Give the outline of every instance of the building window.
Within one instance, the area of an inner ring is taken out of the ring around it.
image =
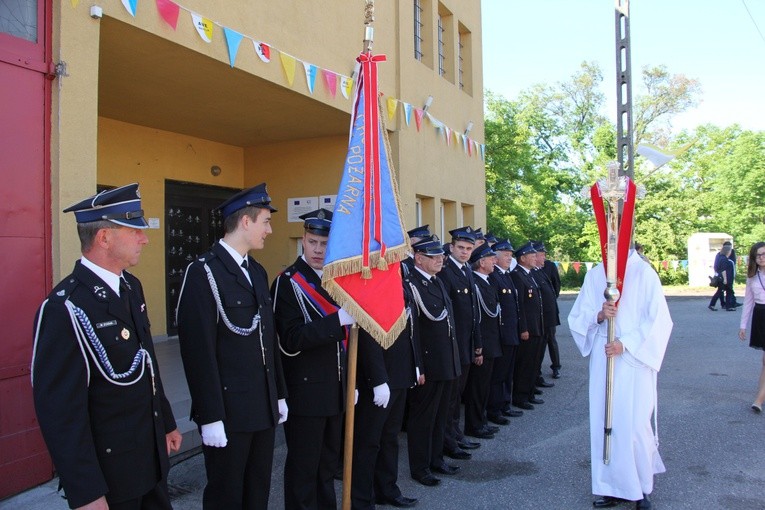
[[[34,0],[2,0],[0,3],[0,33],[4,33],[27,40],[31,42],[37,42],[38,3]]]
[[[459,89],[462,90],[464,89],[464,64],[463,57],[464,50],[463,33],[458,34],[458,81]]]
[[[446,58],[445,52],[444,33],[445,31],[443,18],[440,14],[438,17],[438,68],[440,77],[446,74],[445,64]]]
[[[461,23],[458,23],[457,32],[458,30],[458,43],[457,47],[458,55],[457,61],[458,69],[458,81],[459,89],[472,96],[473,90],[472,46],[472,35],[469,29]]]
[[[421,4],[421,0],[414,0],[414,56],[417,61],[422,61],[423,57],[423,36],[422,38],[424,24],[423,23],[423,9]]]

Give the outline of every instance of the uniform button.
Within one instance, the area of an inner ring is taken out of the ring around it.
[[[241,301],[237,301],[237,304],[241,304]]]
[[[157,417],[158,417],[158,412],[156,411],[154,411],[154,416]]]
[[[303,380],[306,381],[307,381],[307,377],[304,377]]]
[[[225,392],[227,390],[227,386],[225,386],[223,388]]]
[[[105,451],[107,452],[105,453],[111,453],[112,449],[111,451],[111,448],[107,448]]]
[[[266,372],[270,372],[270,368],[269,370],[267,367]]]

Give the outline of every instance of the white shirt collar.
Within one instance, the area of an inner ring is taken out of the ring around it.
[[[473,271],[473,273],[488,282],[488,275],[486,275],[477,271]]]
[[[219,243],[231,256],[237,265],[241,266],[242,262],[247,259],[247,253],[243,256],[237,251],[229,245],[222,239],[220,238]]]
[[[430,280],[432,276],[420,268],[416,266],[415,265],[415,269],[420,272],[423,277],[427,280],[429,281]]]
[[[466,263],[462,263],[457,260],[454,256],[450,255],[449,257],[454,263],[457,267],[461,269],[464,267],[466,267]]]
[[[311,267],[308,263],[305,258],[305,254],[301,255],[301,259],[317,274],[320,279],[322,278],[323,272],[323,268],[322,270],[318,270]]]
[[[97,265],[88,259],[84,255],[80,258],[82,265],[86,267],[96,274],[101,279],[118,295],[120,294],[119,290],[120,278],[121,276],[114,273]]]

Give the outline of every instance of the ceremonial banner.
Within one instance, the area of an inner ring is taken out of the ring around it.
[[[207,43],[211,43],[213,36],[213,22],[208,19],[203,17],[197,13],[191,12],[192,20],[195,27],[200,37],[203,41]]]
[[[156,0],[156,5],[162,19],[176,31],[177,23],[180,11],[180,7],[171,0]]]
[[[322,284],[329,294],[384,348],[390,347],[406,324],[400,269],[400,262],[409,248],[401,218],[397,187],[391,163],[390,152],[377,90],[377,62],[386,60],[384,56],[363,53],[358,57],[362,65],[358,76],[359,84],[354,95],[349,146],[337,196],[324,265]]]

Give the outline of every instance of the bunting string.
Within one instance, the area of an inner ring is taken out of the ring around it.
[[[354,85],[354,73],[350,76],[317,66],[294,56],[289,53],[255,37],[235,30],[218,21],[209,18],[173,0],[155,0],[155,6],[158,14],[173,31],[177,30],[180,11],[188,13],[191,22],[203,43],[212,44],[217,31],[221,31],[228,51],[229,63],[233,69],[243,39],[249,40],[261,61],[267,65],[271,62],[274,52],[278,53],[285,77],[290,87],[294,87],[294,79],[297,67],[303,67],[309,93],[313,96],[316,86],[317,76],[321,74],[326,93],[334,100],[338,88],[346,101],[351,98]],[[441,121],[428,112],[400,99],[380,93],[386,97],[387,115],[391,121],[398,112],[398,104],[402,106],[405,127],[410,127],[412,113],[414,113],[416,131],[421,132],[423,119],[427,119],[435,129],[438,136],[448,146],[461,147],[464,154],[470,157],[478,156],[485,162],[485,144],[480,143]],[[124,8],[133,18],[137,13],[139,0],[118,0]],[[71,8],[78,8],[80,0],[71,0]]]

